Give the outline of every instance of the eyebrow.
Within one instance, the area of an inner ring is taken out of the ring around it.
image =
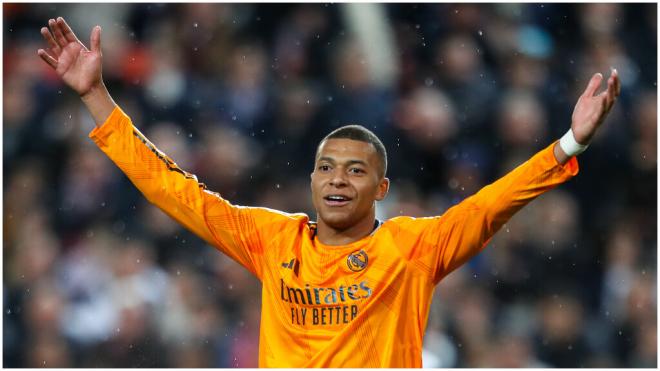
[[[361,160],[357,160],[353,159],[355,160],[349,160],[345,163],[348,165],[359,164],[364,166],[368,166],[369,165],[365,162]],[[335,164],[336,162],[333,158],[323,156],[325,157],[320,157],[317,161],[319,162],[324,161],[331,162],[329,163]]]

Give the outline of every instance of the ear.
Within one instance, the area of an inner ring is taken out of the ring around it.
[[[379,201],[383,200],[387,195],[389,190],[390,182],[389,178],[383,177],[385,178],[382,178],[378,186],[378,188],[375,199]]]

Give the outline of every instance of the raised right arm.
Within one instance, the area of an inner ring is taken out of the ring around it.
[[[95,120],[97,127],[90,133],[90,137],[109,158],[119,167],[148,200],[185,227],[253,272],[257,277],[261,277],[264,240],[261,236],[275,230],[291,220],[290,216],[267,209],[234,206],[215,193],[210,191],[192,175],[182,170],[168,157],[157,149],[133,124],[130,119],[113,101],[102,80],[102,60],[100,40],[101,30],[99,26],[94,27],[91,34],[91,49],[87,49],[78,39],[62,17],[49,20],[49,28],[42,28],[41,33],[48,44],[47,50],[38,49],[39,56],[56,71],[65,84],[78,93]]]

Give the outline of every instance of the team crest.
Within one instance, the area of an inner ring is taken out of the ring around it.
[[[368,257],[364,250],[360,250],[349,254],[347,260],[347,264],[349,269],[354,272],[359,272],[366,268],[368,261]]]

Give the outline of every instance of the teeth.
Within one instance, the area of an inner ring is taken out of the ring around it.
[[[329,200],[338,201],[342,201],[346,199],[345,197],[341,196],[328,196],[327,199]]]

